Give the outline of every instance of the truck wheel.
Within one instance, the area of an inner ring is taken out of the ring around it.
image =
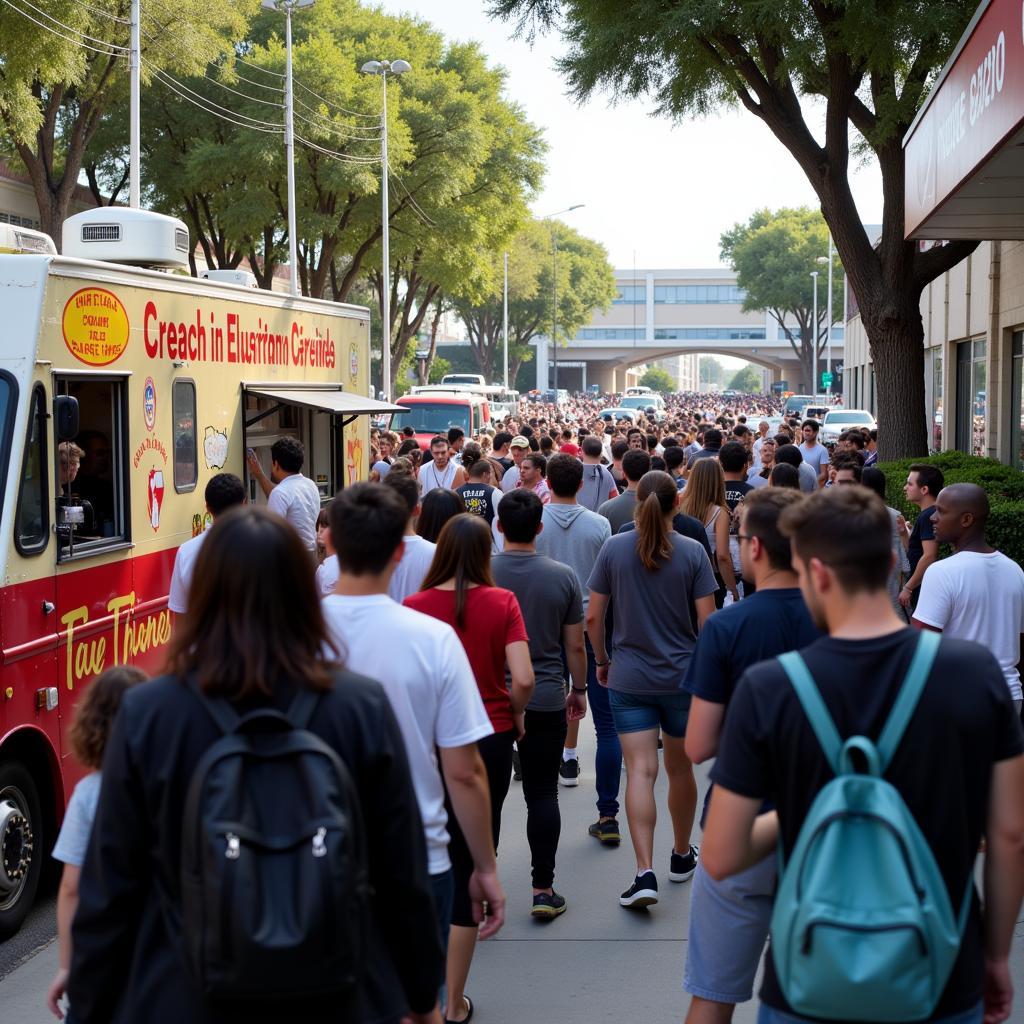
[[[0,939],[8,937],[18,930],[31,907],[38,887],[44,855],[41,808],[37,788],[29,772],[18,763],[0,764]]]

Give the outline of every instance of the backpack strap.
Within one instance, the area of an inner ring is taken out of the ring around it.
[[[779,656],[778,660],[784,669],[799,699],[805,713],[812,727],[828,763],[834,773],[839,774],[842,741],[817,687],[801,655],[794,650]]]
[[[240,717],[230,703],[223,698],[208,695],[202,692],[199,686],[194,674],[190,674],[185,680],[186,685],[194,694],[223,734],[230,734],[234,732],[240,719]]]
[[[888,718],[876,744],[882,773],[886,771],[899,745],[924,689],[940,644],[940,634],[929,630],[921,630],[912,660]]]
[[[286,711],[286,717],[295,729],[307,729],[312,716],[319,702],[320,694],[306,686],[300,686]]]

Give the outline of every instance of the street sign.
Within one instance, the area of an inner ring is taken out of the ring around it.
[[[822,386],[827,388],[830,387],[833,382],[833,373],[827,372],[822,372],[821,376]]]
[[[771,388],[772,392],[780,393],[786,391],[788,387],[788,381],[784,380],[780,380],[772,383]]]

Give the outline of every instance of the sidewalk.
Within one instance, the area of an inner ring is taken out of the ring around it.
[[[586,834],[586,826],[596,818],[593,783],[594,730],[587,719],[581,728],[582,779],[578,788],[559,788],[563,824],[555,886],[568,900],[568,912],[549,924],[537,924],[528,917],[531,899],[529,853],[525,837],[525,806],[519,784],[513,782],[505,806],[498,865],[510,900],[506,925],[497,938],[479,945],[467,989],[476,1006],[474,1023],[507,1024],[525,1020],[545,1024],[665,1024],[682,1021],[690,998],[680,988],[685,957],[690,885],[666,880],[671,834],[664,817],[658,824],[655,868],[659,875],[661,902],[647,912],[629,912],[618,906],[617,895],[631,882],[635,865],[628,836],[618,849],[606,849]],[[0,1018],[12,1024],[45,1024],[54,1020],[44,1006],[45,992],[58,963],[55,942],[0,982]],[[1024,920],[1017,927],[1011,961],[1017,995],[1013,1020],[1024,1020]],[[757,999],[737,1008],[734,1024],[755,1024]],[[706,770],[697,770],[701,801],[706,787]],[[664,808],[664,775],[659,780],[659,809]],[[624,811],[619,818],[625,831]]]

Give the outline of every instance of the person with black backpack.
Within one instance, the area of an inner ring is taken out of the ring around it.
[[[712,776],[715,786],[701,852],[704,868],[715,881],[734,875],[779,849],[780,879],[773,910],[758,1024],[811,1020],[902,1021],[963,1024],[996,1024],[1011,1018],[1013,991],[1007,959],[1024,889],[1024,734],[996,657],[981,645],[910,628],[896,616],[886,586],[892,562],[891,521],[882,499],[864,487],[823,489],[781,513],[780,530],[789,538],[803,596],[816,624],[830,634],[804,648],[751,667],[742,675],[728,710]],[[985,836],[984,912],[974,891],[975,859]],[[777,810],[759,814],[767,799]]]
[[[215,523],[197,558],[187,612],[172,642],[167,675],[129,690],[111,731],[93,832],[81,875],[68,994],[77,1024],[204,1024],[328,1020],[357,1024],[440,1024],[437,996],[443,967],[423,831],[401,733],[382,686],[321,657],[328,638],[304,546],[286,520],[248,506],[228,512]]]

